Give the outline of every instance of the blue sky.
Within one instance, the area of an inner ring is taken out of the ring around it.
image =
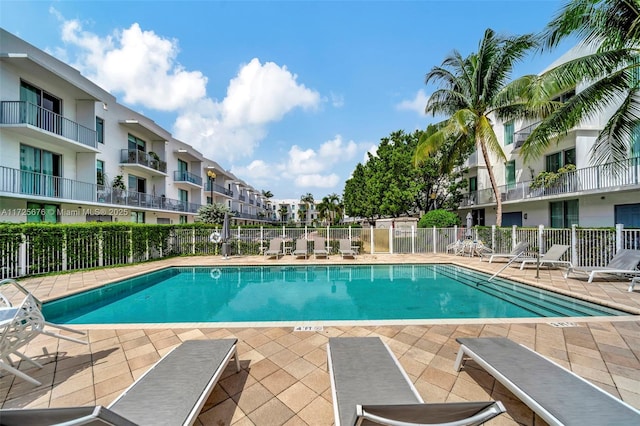
[[[117,97],[118,101],[150,117],[182,141],[187,142],[258,189],[273,191],[275,198],[299,198],[310,191],[317,200],[330,193],[342,194],[344,184],[357,163],[364,162],[367,152],[374,152],[379,140],[397,130],[413,131],[443,118],[424,115],[424,104],[433,88],[424,85],[424,75],[455,49],[465,55],[475,51],[487,27],[508,36],[541,31],[565,2],[549,0],[471,1],[205,1],[0,1],[0,26],[72,65]],[[515,68],[514,77],[540,71],[572,46],[565,44],[545,55],[533,54]]]

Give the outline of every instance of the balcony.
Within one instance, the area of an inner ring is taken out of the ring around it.
[[[5,128],[9,128],[25,136],[46,141],[55,144],[67,143],[73,149],[79,152],[97,152],[96,132],[49,110],[25,101],[1,101],[0,106],[0,124]]]
[[[166,176],[167,166],[166,161],[159,160],[151,156],[146,152],[135,149],[121,149],[121,158],[120,163],[126,166],[131,166],[156,175]]]
[[[231,197],[233,196],[233,192],[229,189],[225,188],[224,187],[214,183],[215,182],[208,181],[206,187],[206,191],[212,192],[211,191],[221,194]]]
[[[522,182],[512,185],[504,185],[499,187],[500,197],[503,202],[510,202],[531,201],[551,197],[574,196],[578,194],[593,193],[640,189],[640,156],[617,163],[612,163],[580,169],[561,175],[552,186],[541,188],[531,188],[531,181]],[[496,203],[492,188],[488,188],[463,194],[463,199],[459,207],[468,207],[482,205],[490,205]]]
[[[246,201],[246,196],[241,194],[238,197],[239,200],[242,201]]]
[[[176,170],[178,171],[174,171],[174,181],[177,183],[184,183],[190,186],[201,188],[202,186],[202,179],[201,177],[187,171],[182,171]]]
[[[515,132],[514,133],[514,142],[513,149],[514,151],[518,149],[523,145],[526,140],[536,127],[538,127],[541,122],[536,122]]]
[[[143,208],[154,210],[161,210],[193,213],[197,213],[200,205],[139,192],[113,189],[107,186],[73,180],[66,178],[19,170],[0,166],[0,192],[3,196],[14,195],[20,198],[50,200],[70,202],[81,202],[96,203]]]

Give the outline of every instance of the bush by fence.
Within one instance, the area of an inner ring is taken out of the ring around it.
[[[184,255],[221,255],[221,243],[211,237],[217,226],[201,224],[175,225],[159,225],[124,223],[88,223],[84,224],[14,224],[0,225],[0,279],[39,274],[127,264],[149,260]],[[340,239],[350,239],[352,246],[358,246],[361,253],[446,253],[448,245],[467,236],[465,228],[429,228],[375,229],[371,227],[292,228],[280,227],[240,228],[232,229],[230,245],[232,255],[260,255],[274,237],[284,238],[285,247],[293,247],[295,239],[304,238],[310,240],[315,236],[325,237],[330,253],[337,253]],[[481,240],[496,251],[508,253],[516,242],[528,241],[531,251],[544,253],[552,244],[568,244],[572,249],[564,256],[578,266],[605,266],[619,249],[640,249],[640,229],[625,229],[620,225],[615,228],[585,229],[574,227],[569,229],[535,228],[520,228],[474,227],[471,233],[473,240]]]

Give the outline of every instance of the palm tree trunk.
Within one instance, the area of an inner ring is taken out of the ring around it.
[[[478,140],[477,143],[480,147],[485,163],[494,195],[496,202],[496,226],[499,227],[501,226],[502,218],[502,200],[500,195],[499,190],[495,177],[486,146],[482,140]]]

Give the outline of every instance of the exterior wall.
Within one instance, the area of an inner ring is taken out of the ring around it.
[[[26,216],[14,213],[25,211],[28,201],[59,206],[58,221],[63,223],[84,222],[89,214],[104,212],[114,220],[132,221],[131,211],[143,212],[146,223],[156,223],[159,218],[177,223],[181,220],[193,221],[199,206],[206,203],[211,194],[207,189],[207,166],[214,166],[217,173],[216,184],[233,190],[233,197],[218,188],[213,193],[213,201],[222,203],[246,215],[238,219],[239,223],[255,222],[265,209],[257,207],[257,202],[264,203],[260,193],[221,168],[215,161],[205,158],[187,143],[177,140],[152,120],[116,102],[114,97],[82,76],[78,71],[0,28],[0,97],[3,113],[0,117],[0,191],[0,221],[21,222],[26,221]],[[85,135],[84,139],[69,139],[68,132],[62,128],[44,127],[39,121],[26,118],[29,114],[20,114],[20,89],[21,79],[61,100],[61,111],[58,117],[42,108],[33,108],[35,117],[51,117]],[[21,143],[61,155],[61,172],[54,177],[36,172],[21,172],[20,147]],[[187,180],[176,181],[174,171],[178,170],[178,159],[187,161],[189,172],[202,179],[202,185],[191,183]],[[65,190],[46,191],[39,189],[30,192],[23,189],[25,176],[52,186],[51,181]],[[129,134],[146,141],[145,154],[127,152]],[[96,160],[104,161],[105,185],[97,185]],[[99,143],[93,134],[96,129],[96,116],[103,120],[103,143]],[[111,184],[117,176],[121,176],[127,188],[122,194],[112,189]],[[145,188],[129,188],[129,176],[136,176],[145,180]],[[167,163],[166,174],[156,163],[148,152],[155,152],[161,160]],[[188,191],[188,204],[179,203],[179,189]],[[246,197],[245,201],[238,200],[241,190]]]

